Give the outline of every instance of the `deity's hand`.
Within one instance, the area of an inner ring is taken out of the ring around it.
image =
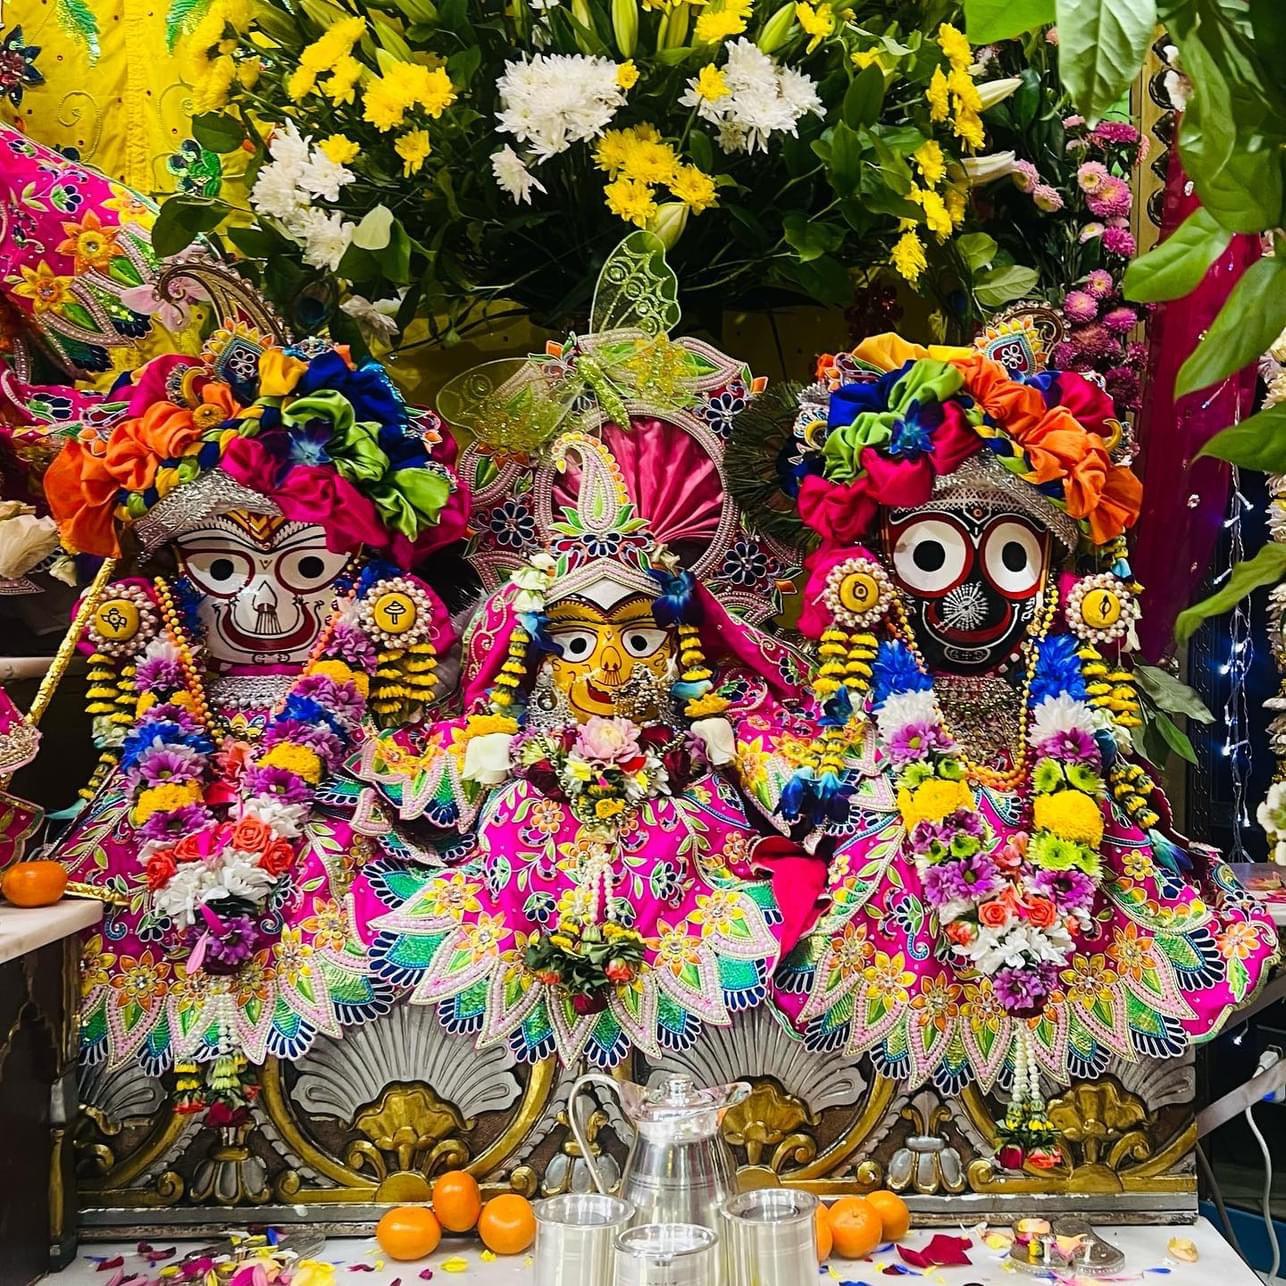
[[[698,720],[691,724],[691,731],[702,743],[710,763],[717,767],[730,763],[736,757],[736,740],[734,731],[729,720],[723,717],[711,717]]]
[[[512,733],[497,732],[474,737],[468,743],[465,754],[462,776],[466,779],[482,785],[497,785],[511,777],[510,748]]]

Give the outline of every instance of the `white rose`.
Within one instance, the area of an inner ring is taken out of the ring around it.
[[[499,732],[474,737],[467,744],[462,775],[465,779],[484,785],[496,785],[506,780],[510,774],[510,746],[513,734]]]
[[[730,722],[725,717],[712,717],[695,721],[691,726],[691,731],[704,745],[708,759],[714,766],[722,766],[732,761],[736,754],[736,737]]]
[[[50,517],[39,517],[31,512],[21,512],[4,517],[0,524],[0,577],[13,578],[22,576],[52,553],[58,547],[58,535],[56,523]]]

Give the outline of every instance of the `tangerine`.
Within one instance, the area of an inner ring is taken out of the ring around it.
[[[536,1223],[531,1203],[518,1193],[506,1193],[491,1199],[484,1207],[478,1220],[478,1232],[486,1247],[497,1255],[514,1255],[522,1253],[532,1245],[536,1234]]]
[[[874,1207],[881,1217],[883,1230],[882,1239],[888,1242],[897,1242],[905,1236],[910,1226],[911,1214],[906,1202],[896,1194],[888,1190],[877,1190],[867,1195],[866,1199],[870,1205]]]
[[[878,1210],[863,1197],[850,1196],[839,1199],[830,1209],[829,1218],[835,1254],[847,1259],[860,1259],[870,1254],[881,1242],[883,1234],[882,1220]]]
[[[380,1220],[376,1228],[376,1238],[380,1246],[391,1258],[399,1260],[418,1260],[432,1253],[439,1245],[441,1238],[441,1227],[432,1210],[426,1206],[407,1206],[391,1208]]]
[[[816,1213],[816,1225],[815,1236],[818,1262],[823,1265],[830,1257],[833,1246],[833,1235],[831,1229],[828,1210],[825,1205],[819,1202]]]
[[[479,1185],[472,1175],[465,1171],[456,1170],[443,1173],[432,1186],[432,1201],[434,1210],[443,1228],[453,1233],[462,1233],[473,1229],[477,1223],[482,1207]]]
[[[26,908],[47,906],[57,902],[62,897],[67,881],[67,874],[58,861],[42,860],[15,863],[4,872],[1,888],[5,897],[14,905]]]

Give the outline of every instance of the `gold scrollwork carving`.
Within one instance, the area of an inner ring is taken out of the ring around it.
[[[792,1162],[797,1165],[806,1164],[815,1159],[818,1149],[816,1139],[804,1127],[815,1127],[818,1119],[805,1102],[784,1090],[774,1079],[753,1080],[751,1094],[727,1112],[722,1124],[723,1137],[731,1146],[744,1148],[749,1166],[758,1167],[767,1149],[773,1149],[770,1168],[780,1174],[784,1166]]]

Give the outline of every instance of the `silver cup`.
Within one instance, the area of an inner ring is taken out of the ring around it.
[[[818,1280],[815,1231],[816,1198],[810,1194],[786,1188],[767,1188],[734,1195],[724,1202],[720,1214],[721,1269],[724,1286],[806,1286]]]
[[[573,1193],[538,1201],[533,1208],[537,1226],[534,1256],[535,1286],[612,1286],[615,1260],[615,1241],[634,1214],[633,1205],[620,1198],[593,1193],[583,1194]]]
[[[656,1223],[639,1225],[618,1236],[614,1286],[718,1286],[719,1271],[716,1234],[707,1228],[691,1224]]]

